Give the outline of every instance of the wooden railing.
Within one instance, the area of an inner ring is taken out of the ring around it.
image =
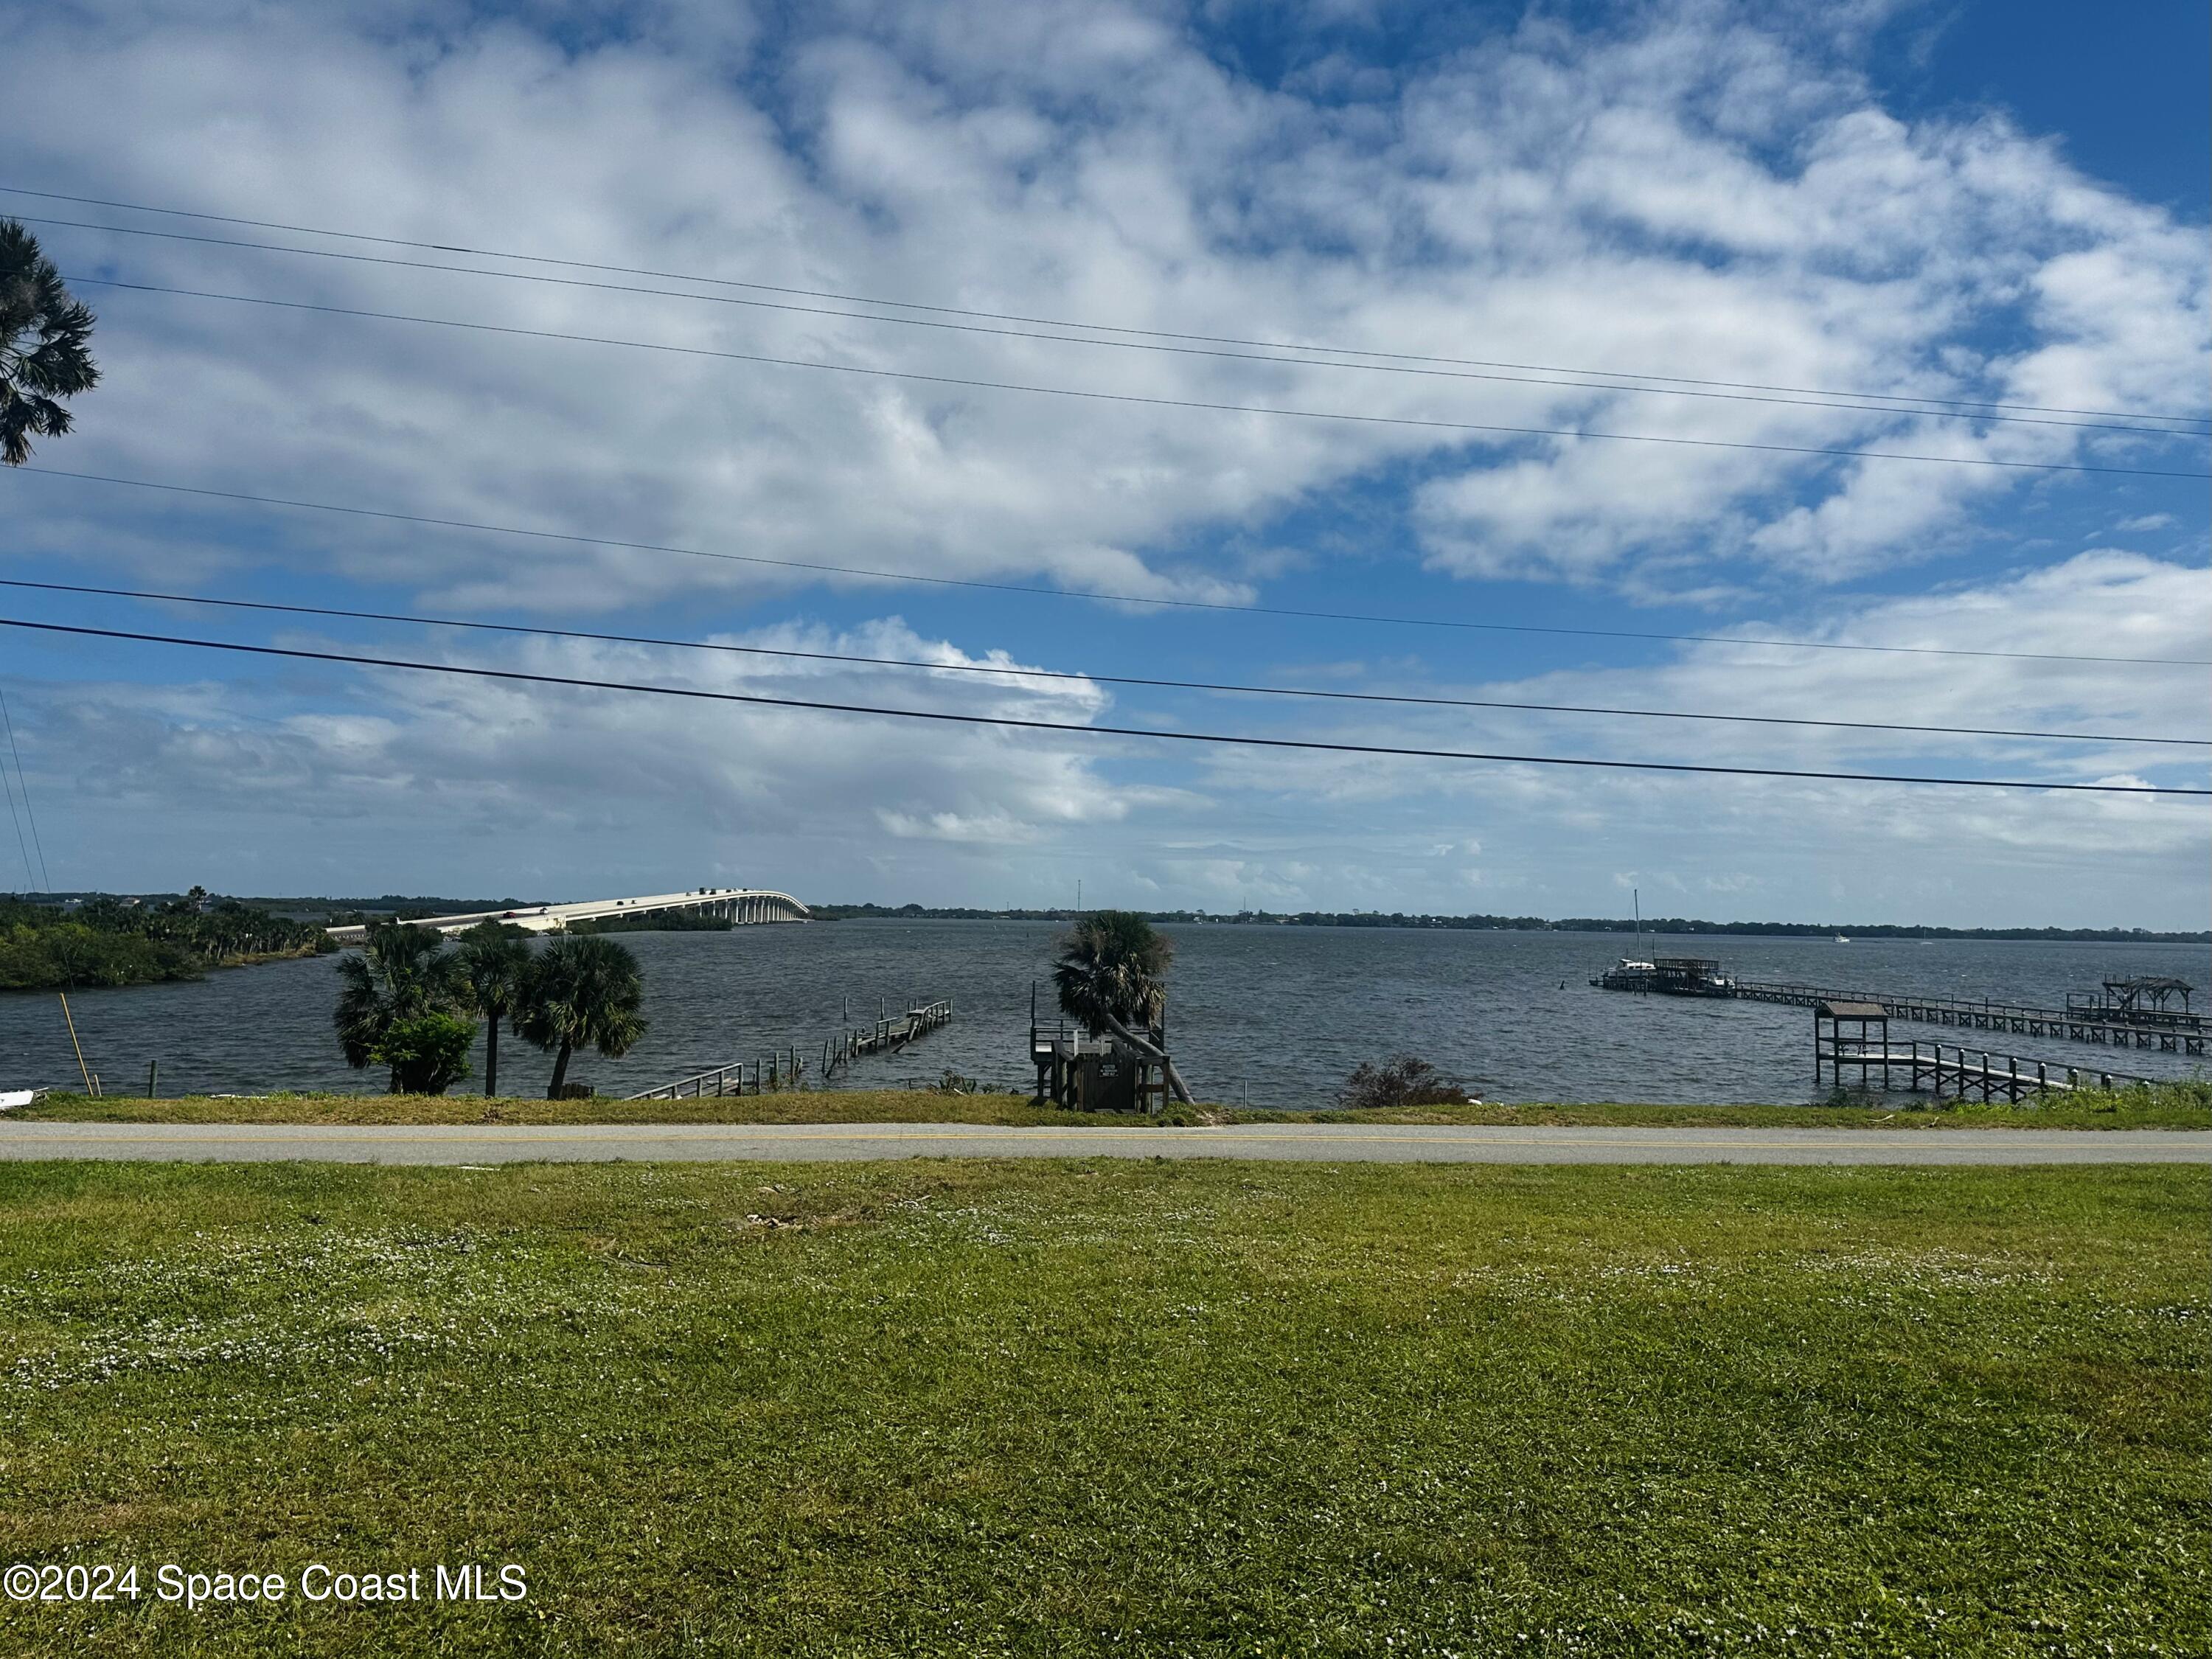
[[[628,1097],[635,1101],[755,1095],[802,1086],[805,1072],[804,1056],[795,1049],[775,1052],[751,1061],[733,1061]]]
[[[907,1011],[902,1016],[881,1018],[872,1025],[849,1029],[823,1045],[822,1073],[826,1077],[849,1067],[853,1060],[878,1054],[896,1052],[950,1022],[953,1013],[951,1000],[942,1000]]]
[[[665,1100],[757,1094],[805,1086],[808,1054],[793,1048],[770,1052],[754,1060],[735,1060],[628,1097],[632,1100]],[[907,1011],[902,1016],[883,1018],[870,1026],[850,1029],[822,1043],[817,1074],[824,1079],[849,1067],[854,1060],[877,1054],[895,1052],[950,1022],[953,1006],[947,999]]]
[[[2001,1097],[2015,1103],[2032,1093],[2097,1089],[2101,1091],[2152,1086],[2152,1079],[2126,1073],[2073,1066],[2056,1062],[1912,1039],[1901,1047],[1882,1039],[1850,1037],[1816,1039],[1816,1082],[1826,1075],[1842,1086],[1844,1072],[1856,1070],[1863,1086],[1891,1090],[1893,1071],[1904,1072],[1905,1091],[1931,1090],[1940,1097],[1948,1092],[1963,1100],[1974,1094],[1985,1102]]]
[[[2166,1013],[2152,1021],[2103,1009],[2057,1009],[1983,1000],[1883,994],[1789,983],[1736,981],[1732,987],[1737,999],[1812,1007],[1825,1002],[1865,1002],[1882,1005],[1892,1019],[2194,1055],[2204,1054],[2208,1024],[2204,1015]]]

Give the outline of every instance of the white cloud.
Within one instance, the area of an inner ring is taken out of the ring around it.
[[[526,848],[531,858],[570,835],[592,843],[629,821],[686,825],[695,860],[704,845],[761,837],[851,848],[876,834],[997,844],[1034,842],[1048,831],[1121,819],[1130,804],[1096,777],[1091,758],[1046,734],[866,720],[800,711],[374,671],[356,692],[335,696],[378,710],[338,708],[269,721],[236,715],[261,700],[261,688],[88,686],[66,702],[40,699],[39,755],[52,769],[70,752],[98,752],[106,763],[74,776],[70,808],[92,816],[177,811],[179,803],[253,801],[269,817],[312,823],[355,852],[374,825],[404,821],[423,838]],[[861,668],[750,657],[710,658],[582,642],[531,641],[507,656],[525,672],[693,686],[706,690],[913,707],[1083,723],[1106,706],[1091,684],[964,673],[919,685]],[[1018,666],[1002,653],[972,658],[888,620],[842,637],[780,627],[742,642],[939,661]],[[647,865],[665,856],[665,833],[652,836],[629,856]]]
[[[1906,124],[1876,105],[1855,58],[1880,7],[1747,9],[1685,0],[1577,27],[1540,17],[1453,56],[1376,73],[1340,61],[1266,87],[1224,68],[1172,9],[1089,3],[831,9],[763,31],[740,9],[667,4],[563,41],[471,10],[113,4],[26,13],[0,65],[17,177],[94,195],[1036,317],[1430,352],[1489,364],[1548,363],[1908,397],[2202,411],[2210,336],[2201,230],[2092,182],[2000,115]],[[1553,580],[1704,604],[1747,631],[1789,632],[1805,592],[1957,550],[2005,503],[2049,499],[2014,471],[1181,411],[95,290],[106,380],[51,460],[70,467],[782,560],[1235,603],[1289,577],[1341,594],[1411,526],[1410,555],[1449,578]],[[2010,917],[2030,900],[2149,921],[2203,892],[2202,812],[2170,799],[1898,796],[1814,781],[1701,782],[1401,759],[1225,752],[1196,765],[1140,742],[909,728],[821,714],[309,673],[251,686],[139,684],[121,672],[40,704],[32,762],[92,879],[158,805],[172,841],[336,872],[398,866],[580,889],[688,862],[702,881],[775,862],[793,884],[1009,901],[1059,884],[1058,860],[1139,890],[1219,904],[1465,908],[1468,882],[1554,911],[1597,906],[1615,869],[1729,868],[1701,890],[1778,904],[1848,876],[1871,896],[1925,896],[1896,861],[1940,847],[1961,911]],[[71,271],[679,345],[1103,392],[1798,447],[1870,446],[1972,460],[2179,465],[2138,436],[1762,402],[1120,349],[44,230]],[[708,626],[820,580],[767,564],[143,498],[26,478],[12,560],[61,554],[82,570],[399,593],[416,605],[565,616],[666,605]],[[1632,673],[1576,670],[1470,691],[1961,724],[2202,732],[2201,673],[2094,665],[1700,648]],[[1833,598],[1825,640],[2197,657],[2212,623],[2201,568],[2101,551],[1921,595]],[[1381,711],[1301,723],[1356,740],[1841,769],[1959,765],[2041,778],[2202,776],[2144,745],[2043,744]],[[544,645],[514,661],[868,702],[884,683],[861,670],[649,658],[629,647]],[[945,706],[1103,720],[1099,686],[954,676],[902,690]],[[743,639],[1012,666],[1017,658],[881,621],[834,634],[787,623]],[[1340,661],[1299,672],[1441,690],[1450,665]],[[1307,538],[1285,523],[1366,492],[1381,532]],[[2099,868],[2054,894],[2048,876],[2089,844]],[[241,845],[237,802],[283,829]],[[2155,510],[2118,520],[2130,535],[2179,527]]]
[[[425,33],[373,28],[343,11],[71,9],[28,20],[3,72],[21,137],[19,172],[106,194],[832,290],[1241,337],[1252,333],[1735,380],[2104,407],[2203,407],[2207,289],[2197,233],[2090,183],[1998,118],[1910,127],[1877,109],[1830,37],[1762,33],[1727,8],[1682,3],[1619,30],[1539,24],[1401,76],[1390,120],[1235,79],[1161,16],[1113,6],[974,5],[825,20],[781,57],[744,58],[754,31],[678,9],[571,52],[516,24],[425,13]],[[101,296],[109,379],[70,453],[99,468],[811,560],[1205,597],[1246,592],[1245,581],[1162,551],[1198,528],[1249,525],[1397,457],[1428,459],[1415,517],[1431,560],[1462,574],[1563,575],[1675,592],[1695,566],[1745,558],[1826,579],[1914,559],[1978,503],[2021,488],[2007,473],[1719,450],[1496,438],[1082,403],[116,294]],[[1156,356],[51,231],[66,261],[188,286],[1104,392],[1820,447],[1867,444],[1979,459],[2135,459],[2146,441],[2046,427],[1970,428],[1857,411]],[[680,592],[783,586],[769,570],[653,555],[388,533],[356,525],[307,527],[294,557],[453,597],[575,610]],[[88,495],[41,526],[48,546],[106,536],[110,510]]]

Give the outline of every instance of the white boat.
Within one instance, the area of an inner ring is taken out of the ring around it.
[[[1839,945],[1847,945],[1852,941],[1846,936],[1839,934],[1834,937],[1834,942]]]
[[[1622,957],[1614,967],[1592,978],[1589,982],[1598,988],[1691,996],[1728,997],[1735,994],[1732,981],[1720,971],[1721,963],[1713,959],[1655,957],[1649,960]]]
[[[36,1089],[0,1091],[0,1112],[33,1105],[43,1091]]]
[[[1656,975],[1656,965],[1650,961],[1625,957],[1619,959],[1615,966],[1592,979],[1590,982],[1600,988],[1629,990],[1650,990]]]

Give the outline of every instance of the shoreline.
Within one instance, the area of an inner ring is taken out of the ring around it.
[[[185,972],[112,981],[53,981],[35,984],[0,986],[0,998],[137,988],[198,982],[210,973],[264,965],[278,962],[311,959],[334,953],[313,942],[285,951],[240,953],[211,961],[191,963]]]
[[[1493,1104],[1352,1109],[1304,1109],[1203,1103],[1154,1115],[1067,1111],[1036,1105],[1019,1094],[946,1094],[931,1091],[795,1091],[671,1102],[595,1098],[561,1101],[465,1094],[416,1096],[278,1093],[256,1097],[194,1096],[166,1098],[55,1091],[0,1116],[0,1133],[8,1121],[148,1123],[499,1126],[586,1125],[957,1123],[1114,1129],[1291,1124],[1684,1128],[2011,1129],[2123,1130],[2137,1128],[2212,1129],[2212,1085],[2200,1082],[2055,1100],[2049,1104],[1941,1103],[1656,1105],[1620,1103]]]

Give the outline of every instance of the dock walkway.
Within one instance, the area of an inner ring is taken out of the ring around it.
[[[1824,1060],[1841,1087],[1844,1070],[1856,1070],[1862,1087],[1887,1091],[1899,1085],[1892,1073],[1903,1073],[1902,1088],[1914,1091],[1927,1088],[1940,1097],[1948,1093],[1960,1098],[2017,1103],[2039,1093],[2148,1086],[2150,1079],[2109,1071],[2097,1071],[1934,1042],[1911,1041],[1900,1047],[1884,1042],[1861,1044],[1847,1038],[1827,1047],[1816,1059],[1816,1081]]]
[[[1730,992],[1736,999],[1809,1007],[1845,1002],[1878,1004],[1894,1020],[2197,1056],[2206,1054],[2207,1016],[2191,1013],[2138,1011],[2130,1013],[2089,1008],[2055,1009],[2004,1002],[1866,992],[1788,983],[1733,981]]]
[[[825,1076],[848,1067],[853,1060],[878,1054],[895,1053],[951,1021],[953,1006],[947,999],[908,1010],[902,1016],[880,1018],[872,1025],[848,1030],[823,1045],[823,1068]]]
[[[770,1052],[754,1060],[734,1060],[703,1070],[669,1084],[629,1097],[631,1101],[666,1100],[757,1094],[803,1086],[809,1071],[807,1053],[794,1048]],[[848,1030],[823,1042],[817,1075],[826,1079],[849,1067],[854,1059],[896,1051],[950,1022],[953,1006],[945,999],[907,1011],[902,1016],[881,1018],[872,1025]]]
[[[735,1060],[702,1071],[679,1080],[626,1097],[631,1101],[669,1100],[763,1094],[800,1086],[805,1078],[805,1058],[795,1048],[769,1054],[751,1061]]]

